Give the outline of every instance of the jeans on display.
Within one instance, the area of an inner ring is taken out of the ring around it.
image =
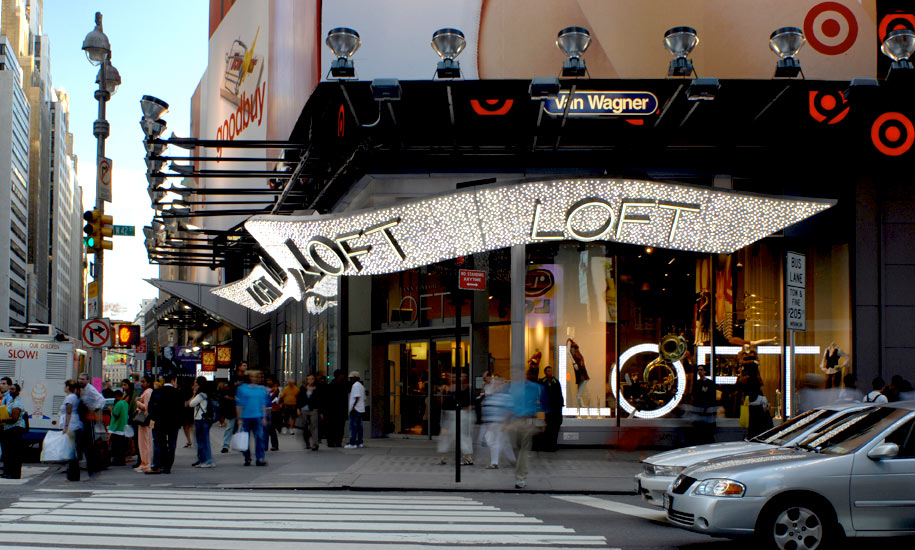
[[[354,445],[363,445],[363,432],[362,413],[354,410],[350,412],[349,419],[350,435],[349,444]]]
[[[230,446],[231,439],[236,431],[237,427],[237,423],[235,418],[226,418],[226,428],[223,435],[223,449],[228,449]]]
[[[266,429],[260,416],[256,418],[241,418],[241,431],[249,433],[254,439],[255,456],[258,462],[264,462],[267,448],[267,442]],[[250,448],[251,446],[249,437],[249,449],[243,452],[246,462],[250,462],[251,458]]]
[[[195,430],[195,435],[197,446],[197,461],[201,464],[212,464],[212,454],[210,444],[210,436],[209,438],[211,423],[207,420],[195,420],[194,424]]]

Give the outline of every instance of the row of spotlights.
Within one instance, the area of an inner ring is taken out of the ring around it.
[[[802,71],[796,57],[806,41],[803,31],[796,27],[784,27],[775,30],[770,36],[769,43],[770,49],[780,58],[776,70],[776,77],[795,77]],[[355,30],[343,26],[329,30],[325,43],[337,58],[331,65],[330,73],[335,78],[355,78],[355,70],[351,57],[361,47],[361,39]],[[562,77],[584,77],[587,71],[583,55],[591,44],[590,32],[582,27],[568,27],[559,31],[556,44],[567,58],[563,64]],[[667,75],[687,77],[693,74],[694,68],[688,57],[699,42],[698,34],[694,28],[686,26],[670,28],[664,35],[664,45],[673,58]],[[431,46],[441,59],[437,67],[436,74],[439,78],[460,78],[460,68],[456,59],[467,45],[464,35],[459,29],[446,28],[435,31],[432,37]],[[915,33],[907,29],[898,29],[888,33],[880,50],[894,61],[893,68],[913,68],[908,60],[915,52]]]

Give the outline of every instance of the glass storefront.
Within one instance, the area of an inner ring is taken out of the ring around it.
[[[565,417],[583,419],[682,418],[688,407],[697,365],[703,365],[715,381],[722,415],[735,419],[750,385],[761,388],[775,417],[785,417],[785,400],[795,413],[803,407],[797,392],[810,385],[838,387],[851,368],[838,369],[823,354],[832,344],[850,357],[852,337],[848,245],[773,236],[730,254],[708,255],[603,242],[553,241],[526,246],[524,367],[551,368],[562,385]],[[372,376],[384,378],[375,385],[377,406],[384,408],[383,433],[427,436],[438,434],[441,396],[454,378],[454,327],[456,310],[452,280],[458,268],[469,267],[487,271],[487,292],[465,292],[461,310],[461,345],[474,393],[480,390],[486,370],[511,380],[511,286],[509,250],[502,250],[371,279],[371,308]],[[786,327],[785,257],[789,251],[806,255],[806,331],[796,333],[793,366]]]

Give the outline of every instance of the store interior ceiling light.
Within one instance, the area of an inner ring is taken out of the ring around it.
[[[770,36],[769,43],[770,49],[780,58],[776,68],[775,77],[793,78],[802,73],[800,64],[796,58],[799,51],[806,42],[802,29],[795,27],[783,27],[775,30]]]
[[[568,58],[564,61],[561,73],[563,77],[584,77],[587,73],[587,68],[582,56],[587,50],[591,42],[590,33],[587,28],[572,26],[563,29],[559,31],[557,36],[556,45],[563,53]]]
[[[143,95],[140,100],[141,109],[144,117],[155,120],[160,118],[169,110],[169,103],[150,95]]]
[[[664,45],[668,51],[675,59],[671,61],[668,72],[668,76],[685,77],[691,76],[694,71],[694,67],[692,61],[687,58],[699,42],[699,38],[695,29],[687,26],[680,26],[674,27],[665,32],[664,39]]]
[[[361,40],[358,32],[350,28],[344,27],[337,27],[329,30],[325,42],[328,47],[333,53],[336,59],[331,65],[330,70],[331,75],[335,78],[355,78],[355,71],[351,56],[361,47]]]
[[[466,41],[463,32],[457,29],[451,28],[444,28],[434,31],[431,42],[431,47],[441,59],[437,66],[436,75],[438,78],[447,79],[460,78],[461,75],[459,63],[456,59],[466,47]]]

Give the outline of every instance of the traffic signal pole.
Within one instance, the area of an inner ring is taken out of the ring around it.
[[[109,134],[109,124],[106,118],[106,103],[111,96],[105,87],[105,63],[102,63],[98,90],[95,91],[94,96],[98,102],[98,117],[93,126],[93,132],[97,139],[97,158],[96,167],[98,167],[99,161],[105,157],[105,141]],[[104,248],[100,246],[95,251],[94,279],[97,284],[97,317],[104,318],[103,282],[104,278]],[[102,377],[103,347],[94,347],[92,351],[89,374],[91,378],[98,378]],[[102,217],[104,215],[104,201],[101,195],[100,186],[100,178],[97,173],[96,192],[96,208]],[[99,240],[104,240],[101,234]]]

